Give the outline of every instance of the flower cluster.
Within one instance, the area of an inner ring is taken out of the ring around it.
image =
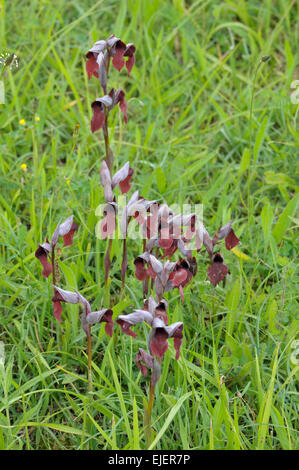
[[[135,62],[135,56],[134,56],[136,49],[133,43],[126,44],[112,34],[107,40],[98,40],[86,54],[87,60],[86,65],[86,69],[89,79],[94,75],[94,76],[100,80],[101,84],[104,89],[107,83],[107,75],[106,73],[110,58],[112,57],[112,65],[119,71],[126,65],[127,70],[129,75]]]
[[[196,274],[197,268],[197,263],[194,256],[190,260],[186,259],[181,259],[175,263],[167,260],[164,264],[153,255],[147,252],[137,257],[134,262],[135,266],[135,276],[140,280],[145,280],[149,275],[155,282],[155,291],[157,299],[161,299],[164,293],[175,288],[179,289],[182,302],[184,298],[183,288],[190,283],[192,277]]]
[[[68,218],[62,223],[59,222],[51,238],[50,243],[47,237],[45,243],[39,245],[35,253],[36,258],[39,260],[43,267],[42,273],[43,277],[48,278],[52,273],[53,277],[53,284],[55,284],[58,276],[58,270],[57,261],[55,258],[55,252],[56,246],[60,237],[62,237],[64,241],[63,247],[69,246],[73,244],[73,237],[75,232],[78,228],[78,226],[74,221],[73,215]],[[61,323],[61,312],[53,302],[54,311],[54,315],[57,320]]]
[[[116,90],[112,89],[107,94],[107,83],[110,61],[112,58],[112,64],[119,72],[125,65],[129,76],[135,61],[135,47],[133,43],[126,44],[112,34],[107,40],[98,40],[87,53],[86,69],[89,79],[94,76],[98,79],[104,92],[104,96],[99,98],[92,102],[92,108],[93,114],[91,122],[91,130],[93,133],[102,128],[105,133],[107,126],[107,120],[109,112],[118,104],[124,116],[125,123],[127,120],[127,105],[124,91],[120,88]]]
[[[157,299],[161,299],[165,292],[175,288],[179,289],[180,295],[183,302],[184,296],[183,288],[190,283],[191,279],[197,273],[197,263],[195,257],[192,257],[192,250],[188,249],[187,245],[193,237],[197,239],[198,235],[196,229],[196,218],[195,214],[185,215],[175,215],[169,208],[166,203],[152,205],[150,213],[143,216],[144,233],[148,240],[145,246],[145,252],[137,257],[134,262],[135,266],[135,274],[136,278],[144,282],[144,287],[149,277],[155,284],[155,291]],[[171,262],[170,259],[178,249],[183,257],[175,262]],[[160,254],[160,249],[163,253],[160,259],[169,258],[166,262],[162,263],[158,258]],[[153,249],[156,249],[156,256],[153,255]],[[196,246],[200,247],[197,240]]]
[[[231,221],[219,229],[212,238],[196,214],[175,214],[168,206],[166,202],[148,201],[135,190],[123,206],[117,202],[115,193],[117,186],[122,194],[126,194],[130,191],[134,170],[127,161],[118,171],[113,172],[113,154],[109,143],[108,118],[111,111],[118,105],[127,123],[127,104],[124,92],[121,88],[108,90],[107,86],[110,63],[120,72],[125,66],[129,76],[135,61],[135,46],[111,35],[108,39],[97,41],[87,53],[86,70],[90,80],[92,76],[97,77],[105,95],[92,101],[91,131],[103,130],[106,154],[100,169],[100,181],[103,188],[105,202],[102,220],[98,223],[102,240],[107,240],[107,249],[104,260],[105,272],[105,284],[109,287],[108,279],[111,266],[110,254],[112,245],[112,236],[116,229],[116,216],[120,215],[120,231],[123,241],[123,254],[121,268],[122,287],[121,296],[124,291],[127,266],[127,241],[132,225],[131,221],[136,221],[143,236],[143,252],[134,261],[136,278],[143,282],[144,306],[126,315],[119,315],[116,321],[124,334],[136,338],[136,333],[132,328],[141,323],[146,323],[148,327],[147,343],[148,351],[140,348],[136,357],[136,363],[143,376],[147,376],[147,371],[151,370],[151,385],[149,402],[144,412],[147,424],[145,428],[146,440],[150,442],[150,429],[151,415],[156,385],[161,375],[161,364],[169,345],[169,339],[174,339],[175,359],[178,360],[183,339],[183,322],[168,323],[169,318],[168,303],[164,294],[177,288],[182,302],[184,302],[184,289],[190,284],[197,273],[197,255],[204,245],[210,259],[207,276],[214,287],[226,278],[229,271],[220,252],[214,249],[224,239],[227,250],[234,248],[240,241],[233,231]],[[78,228],[72,215],[62,223],[59,222],[50,240],[38,246],[35,255],[42,265],[42,275],[47,278],[52,274],[53,294],[52,299],[55,319],[61,321],[63,303],[80,304],[82,308],[81,321],[82,327],[87,337],[88,359],[88,389],[92,391],[92,349],[91,326],[97,323],[105,323],[105,330],[108,336],[112,337],[114,323],[112,318],[113,310],[108,308],[93,312],[89,302],[80,292],[64,290],[59,287],[59,275],[55,251],[60,236],[64,239],[64,246],[72,245],[74,233]]]
[[[104,309],[100,311],[96,311],[92,312],[91,306],[84,296],[79,293],[78,291],[74,292],[64,290],[54,285],[54,295],[52,299],[54,304],[54,308],[57,314],[61,315],[62,307],[60,303],[81,304],[83,308],[83,312],[81,317],[81,321],[82,327],[88,337],[89,331],[88,326],[93,325],[97,323],[104,322],[106,323],[105,330],[108,336],[112,337],[113,327],[113,319],[112,321],[113,309]]]
[[[115,230],[116,222],[117,206],[116,199],[113,193],[114,188],[118,185],[123,195],[130,190],[130,184],[132,176],[134,172],[130,165],[128,161],[120,170],[116,172],[112,178],[110,171],[105,161],[103,161],[101,166],[100,175],[101,183],[103,187],[104,191],[104,196],[106,204],[104,211],[104,217],[101,223],[101,230],[102,238],[104,239],[113,234]]]
[[[152,295],[147,299],[142,310],[134,310],[132,314],[118,316],[116,322],[121,326],[122,332],[135,338],[137,336],[135,332],[130,329],[138,323],[146,322],[151,328],[147,341],[148,347],[150,354],[140,348],[136,358],[136,362],[143,375],[147,376],[147,369],[153,369],[152,378],[152,383],[156,384],[161,374],[160,363],[156,361],[155,356],[161,361],[168,348],[168,338],[174,338],[174,347],[176,351],[176,361],[179,358],[183,335],[183,322],[178,322],[168,325],[168,319],[167,313],[168,305],[167,301],[163,298],[157,303]]]

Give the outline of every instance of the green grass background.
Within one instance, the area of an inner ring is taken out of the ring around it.
[[[225,287],[213,288],[206,278],[208,259],[204,252],[197,254],[199,273],[185,292],[185,301],[182,305],[177,290],[168,293],[170,321],[184,321],[184,338],[180,360],[176,363],[172,341],[165,357],[153,414],[154,449],[298,449],[298,356],[294,341],[298,336],[298,301],[296,297],[296,230],[298,226],[296,172],[299,139],[298,124],[298,104],[290,103],[291,83],[298,77],[298,1],[282,0],[199,0],[130,0],[114,1],[2,0],[0,16],[1,49],[18,54],[19,70],[5,73],[6,102],[0,110],[0,283],[1,290],[0,345],[0,449],[144,449],[143,399],[148,393],[148,381],[141,376],[134,362],[138,347],[145,347],[146,326],[136,327],[137,340],[121,335],[117,325],[113,340],[106,337],[102,324],[93,328],[93,398],[87,398],[85,337],[80,325],[78,306],[63,305],[63,323],[58,325],[51,312],[51,279],[44,280],[33,251],[52,233],[59,220],[73,213],[80,225],[72,247],[64,249],[59,262],[62,288],[78,288],[92,303],[92,308],[108,307],[108,294],[104,292],[103,256],[107,243],[95,238],[96,208],[103,200],[103,191],[99,184],[99,168],[104,155],[103,136],[90,134],[91,103],[101,92],[95,78],[88,83],[85,68],[85,54],[95,40],[113,34],[137,45],[136,64],[129,79],[126,72],[111,71],[109,85],[126,89],[129,123],[125,125],[118,109],[113,112],[110,131],[116,170],[128,160],[135,171],[132,187],[146,198],[204,205],[204,222],[211,235],[231,217],[248,261],[222,249],[231,274]],[[142,252],[142,241],[129,241],[128,281],[124,298],[119,300],[121,251],[117,240],[113,246],[110,305],[114,305],[114,317],[142,305],[142,284],[134,278],[133,258]],[[270,54],[271,60],[258,66],[251,119],[250,114],[253,78],[261,57]],[[20,166],[26,163],[27,173]]]

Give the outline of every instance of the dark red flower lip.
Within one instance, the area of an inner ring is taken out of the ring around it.
[[[36,251],[35,252],[35,257],[39,260],[43,267],[42,275],[46,278],[53,272],[53,268],[51,263],[48,260],[48,255],[50,251],[47,250],[43,245],[39,245]],[[49,245],[49,250],[50,248],[50,244],[46,244]]]
[[[61,320],[62,310],[61,302],[59,301],[53,301],[53,306],[54,316],[61,324],[62,318]]]
[[[151,354],[163,359],[163,357],[168,348],[168,338],[174,338],[174,345],[176,352],[176,360],[178,360],[180,353],[180,347],[182,343],[183,333],[183,322],[178,322],[174,323],[168,326],[166,326],[162,320],[158,318],[153,319],[152,329],[149,338],[149,347]]]
[[[86,316],[86,320],[88,324],[92,325],[96,323],[100,323],[102,322],[106,323],[105,326],[105,330],[106,334],[110,337],[112,337],[114,323],[112,319],[113,311],[114,310],[107,308],[109,309],[104,309],[100,311],[91,312]]]
[[[92,53],[91,52],[88,59],[86,62],[86,70],[88,77],[89,81],[90,80],[92,76],[98,77],[98,72],[99,66],[96,59]]]
[[[69,246],[73,244],[73,237],[75,232],[78,228],[79,226],[77,223],[73,222],[71,228],[69,232],[62,236],[64,240],[64,244],[63,247]]]
[[[125,321],[125,320],[118,318],[116,321],[120,326],[122,330],[123,333],[133,337],[134,338],[138,337],[137,336],[135,332],[134,332],[130,329],[133,325],[128,322]]]
[[[134,260],[135,268],[135,275],[137,279],[142,281],[146,279],[147,275],[147,268],[146,270],[145,265],[146,261],[143,259],[139,257],[138,257]]]
[[[124,67],[125,63],[124,54],[126,50],[126,45],[120,40],[118,40],[115,44],[113,48],[114,48],[114,53],[112,61],[113,66],[119,71]]]
[[[119,184],[120,189],[122,193],[123,194],[127,193],[130,189],[131,188],[130,184],[132,176],[134,172],[132,168],[131,169],[130,167],[128,176],[122,181]]]
[[[215,253],[212,259],[212,264],[209,266],[208,271],[208,276],[210,280],[214,287],[216,287],[220,282],[224,280],[229,271],[228,272],[228,267],[224,264],[223,259],[223,258],[219,252],[218,252],[216,253]]]
[[[235,234],[232,228],[230,232],[225,239],[225,245],[228,250],[230,250],[236,246],[237,246],[240,241],[238,237]]]
[[[92,133],[93,133],[102,128],[104,124],[105,118],[105,113],[103,107],[103,106],[96,102],[93,102],[91,106],[92,106],[93,114],[91,122],[91,129]]]
[[[150,346],[150,350],[153,355],[155,355],[161,359],[163,359],[164,355],[166,352],[168,348],[168,335],[164,328],[156,328],[155,334],[154,335],[149,345]]]

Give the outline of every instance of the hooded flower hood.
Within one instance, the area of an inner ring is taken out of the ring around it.
[[[135,63],[135,55],[136,47],[131,43],[126,44],[112,34],[107,40],[98,40],[86,54],[87,59],[86,68],[89,80],[93,75],[100,80],[102,87],[106,82],[107,66],[109,58],[112,57],[112,64],[119,72],[125,65],[129,75]]]
[[[152,355],[162,359],[168,348],[168,338],[174,338],[174,345],[176,352],[176,361],[179,357],[183,334],[183,322],[177,322],[170,325],[166,324],[168,320],[166,313],[168,306],[167,301],[163,298],[158,304],[152,296],[148,300],[145,305],[146,310],[136,310],[132,313],[127,315],[120,315],[116,321],[121,326],[122,332],[135,338],[137,336],[135,332],[131,330],[131,327],[139,323],[145,322],[152,327],[148,339],[148,346]]]
[[[118,104],[123,114],[126,124],[128,120],[127,113],[127,103],[125,99],[125,92],[120,89],[114,90],[113,88],[107,96],[107,94],[102,97],[96,99],[91,105],[93,114],[91,121],[91,130],[93,134],[95,132],[104,126],[105,122],[105,114],[108,113]]]
[[[113,326],[113,322],[112,317],[113,313],[112,309],[104,309],[100,311],[96,311],[92,312],[91,307],[89,303],[84,296],[83,296],[77,291],[73,292],[62,289],[56,286],[54,286],[55,293],[52,299],[54,306],[54,314],[57,319],[61,322],[61,317],[62,309],[61,304],[62,302],[67,303],[76,304],[80,303],[83,308],[81,319],[82,327],[87,336],[88,334],[88,325],[92,325],[97,323],[104,322],[106,323],[105,330],[108,336],[112,337]]]
[[[52,252],[56,245],[60,236],[64,241],[63,247],[67,246],[72,245],[74,233],[78,229],[78,225],[73,221],[73,215],[68,218],[62,223],[59,222],[51,238],[51,242],[47,239],[46,243],[40,244],[35,252],[35,257],[39,260],[43,267],[42,275],[47,278],[53,271],[53,266],[48,260],[48,255]]]

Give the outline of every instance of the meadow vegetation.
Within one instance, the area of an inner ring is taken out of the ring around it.
[[[128,78],[127,70],[110,74],[109,86],[126,90],[128,123],[124,122],[119,106],[110,113],[110,140],[116,172],[128,161],[134,172],[130,185],[146,199],[173,204],[203,204],[203,222],[212,235],[231,220],[241,244],[224,254],[229,271],[225,282],[214,287],[207,276],[209,257],[204,249],[196,253],[197,273],[184,289],[184,303],[178,289],[167,292],[169,323],[183,322],[183,339],[178,360],[173,342],[169,341],[153,407],[150,449],[298,449],[298,336],[299,316],[296,268],[298,187],[296,181],[299,138],[298,123],[299,95],[293,87],[298,75],[299,51],[298,4],[297,0],[198,0],[134,0],[0,1],[0,50],[18,56],[18,67],[4,72],[5,102],[0,109],[0,449],[145,449],[144,403],[149,393],[149,383],[136,366],[135,357],[140,347],[146,350],[147,324],[136,327],[137,339],[122,334],[115,320],[143,305],[142,283],[135,277],[134,259],[144,251],[142,240],[128,241],[126,283],[122,289],[123,241],[114,240],[110,249],[111,269],[105,283],[105,255],[109,241],[97,238],[95,230],[100,218],[95,209],[105,201],[99,173],[106,153],[102,132],[91,133],[92,101],[103,94],[96,79],[88,81],[85,55],[95,41],[108,38],[112,34],[136,45],[136,62]],[[70,291],[78,290],[90,303],[93,310],[113,308],[114,332],[111,338],[105,334],[105,325],[101,323],[92,326],[92,391],[88,394],[86,336],[80,325],[80,306],[63,304],[61,324],[52,314],[53,279],[43,277],[35,252],[60,222],[73,215],[78,226],[71,246],[58,252],[59,275],[55,284]]]

